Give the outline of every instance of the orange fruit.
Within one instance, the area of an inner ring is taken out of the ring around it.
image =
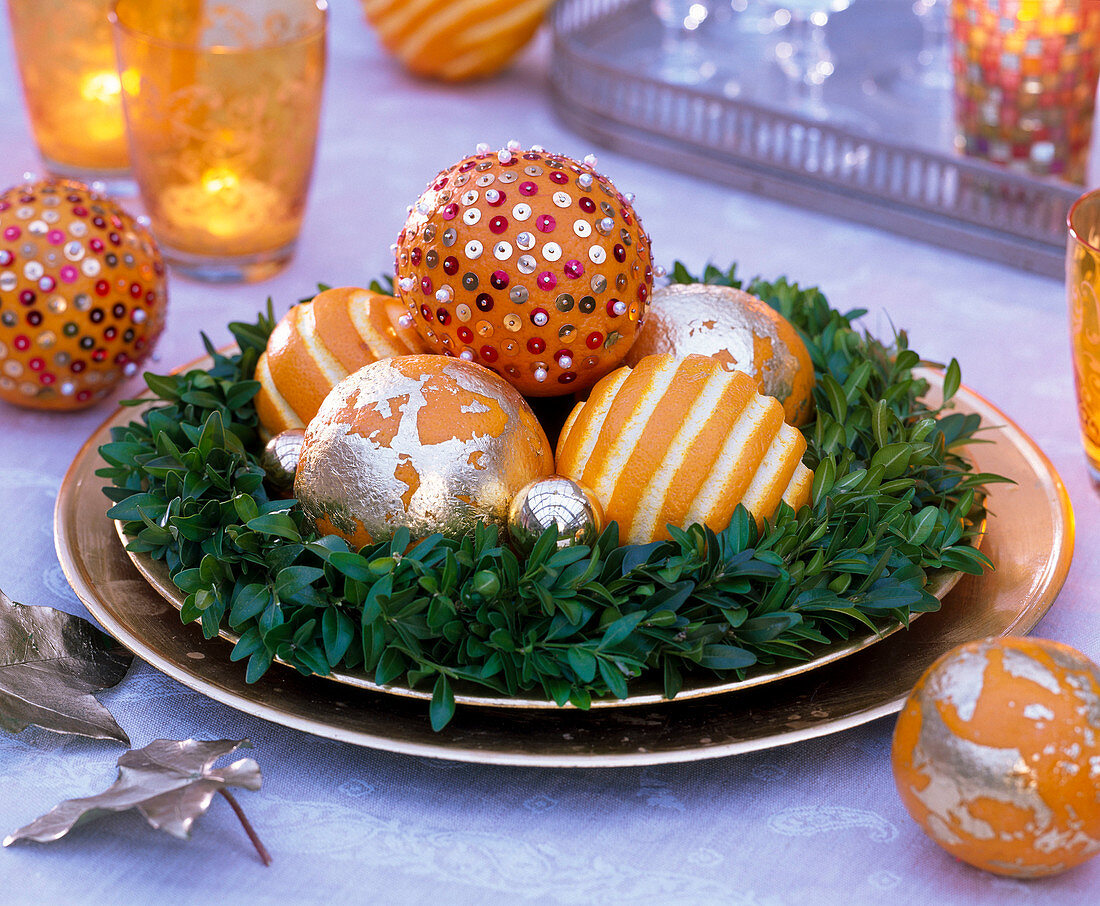
[[[749,293],[730,287],[701,284],[675,284],[655,290],[646,320],[624,362],[631,366],[647,355],[670,353],[682,358],[690,354],[706,355],[721,361],[728,370],[745,371],[756,379],[761,393],[775,397],[783,404],[786,421],[798,427],[810,419],[813,409],[812,392],[815,380],[813,364],[807,347],[790,322],[764,302]]]
[[[744,504],[759,524],[774,515],[782,499],[796,509],[808,502],[814,473],[800,462],[807,444],[799,431],[783,421],[783,407],[773,398],[759,394],[752,378],[742,372],[725,370],[718,361],[693,354],[681,360],[668,354],[645,357],[634,368],[622,367],[599,382],[586,401],[577,405],[564,425],[557,447],[557,472],[591,488],[603,506],[607,518],[618,522],[623,543],[640,543],[668,537],[666,523],[681,527],[701,522],[718,531],[726,527],[738,502]]]
[[[552,0],[401,0],[361,0],[367,18],[376,31],[384,47],[393,54],[414,74],[450,81],[466,80],[490,75],[504,68],[536,32]]]
[[[49,410],[79,410],[102,400],[125,378],[135,374],[154,346],[165,324],[167,291],[164,262],[149,231],[120,207],[77,181],[47,179],[11,188],[0,195],[0,399],[25,407]]]
[[[515,144],[497,153],[481,152],[439,173],[412,209],[397,242],[396,289],[431,351],[472,360],[500,373],[525,396],[558,396],[589,387],[623,360],[647,308],[653,277],[649,243],[629,200],[593,169],[594,158],[582,163],[540,150],[521,152]]]
[[[480,522],[505,525],[512,498],[530,481],[553,474],[552,448],[525,399],[502,378],[479,365],[431,354],[382,359],[357,371],[332,390],[306,431],[295,477],[294,494],[321,533],[338,534],[358,546],[392,536],[399,527],[408,527],[414,538],[440,531],[452,537],[464,537]]]
[[[262,425],[272,436],[292,428],[304,428],[333,387],[351,373],[380,358],[419,352],[423,347],[416,333],[409,328],[400,304],[391,297],[358,288],[344,287],[325,290],[308,302],[293,307],[277,324],[257,364],[255,376],[262,386],[256,398],[256,407]]]
[[[960,860],[991,872],[1016,877],[1035,877],[1057,873],[1085,861],[1100,851],[1100,669],[1074,648],[1044,639],[1009,637],[968,642],[944,654],[923,675],[910,694],[897,721],[891,752],[896,786],[909,813],[934,841]]]

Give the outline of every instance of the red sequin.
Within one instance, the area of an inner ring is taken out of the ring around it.
[[[603,342],[604,338],[602,333],[597,331],[590,333],[586,339],[586,345],[591,349],[598,349]]]
[[[544,340],[538,337],[531,337],[526,344],[527,350],[531,353],[536,355],[542,353],[545,349],[546,345]]]

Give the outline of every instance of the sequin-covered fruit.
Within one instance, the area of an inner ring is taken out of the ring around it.
[[[973,641],[950,650],[931,665],[912,690],[897,721],[891,752],[895,782],[907,810],[929,836],[955,857],[993,873],[1024,878],[1051,875],[1076,866],[1100,851],[1100,668],[1077,650],[1056,642],[1037,638],[1008,637]]]
[[[467,80],[491,75],[504,68],[534,34],[552,0],[425,0],[413,3],[408,0],[361,0],[366,17],[376,31],[383,46],[415,74],[448,81]]]
[[[417,334],[411,328],[400,304],[391,297],[358,288],[344,287],[325,290],[308,302],[293,307],[277,324],[256,367],[256,379],[262,384],[256,398],[256,407],[262,425],[269,434],[275,435],[292,428],[305,428],[332,388],[351,373],[380,358],[422,352],[424,347]]]
[[[526,401],[503,378],[476,364],[435,355],[417,355],[380,360],[352,374],[332,391],[307,429],[294,485],[295,495],[320,532],[340,535],[358,546],[391,537],[399,527],[407,527],[415,539],[439,531],[451,537],[466,537],[478,522],[506,525],[509,507],[515,494],[532,480],[554,473],[550,444]]]
[[[806,423],[812,414],[814,375],[812,360],[806,346],[792,325],[771,307],[753,295],[735,288],[702,284],[675,284],[657,289],[653,295],[647,318],[625,360],[626,364],[633,365],[647,355],[670,353],[680,358],[690,354],[707,355],[719,360],[729,370],[745,371],[756,379],[761,393],[775,397],[783,404],[786,421],[797,426]]]
[[[105,398],[123,379],[135,373],[152,350],[164,326],[167,297],[164,262],[149,231],[115,203],[78,182],[48,179],[16,186],[0,194],[0,399],[25,407],[48,410],[82,409]]]
[[[601,502],[608,520],[617,520],[623,543],[641,543],[668,538],[667,524],[682,527],[701,522],[718,531],[726,526],[739,502],[760,522],[774,514],[782,499],[796,509],[808,501],[814,474],[800,461],[807,444],[800,432],[784,421],[782,406],[774,398],[758,394],[754,380],[743,372],[727,371],[717,360],[693,354],[681,360],[667,353],[643,358],[634,368],[624,367],[601,379],[586,401],[578,404],[568,418],[557,444],[558,472],[590,487]]]
[[[628,200],[588,164],[538,150],[505,150],[472,156],[441,172],[414,205],[398,240],[396,268],[398,292],[431,350],[488,365],[528,396],[558,396],[588,387],[623,361],[645,313],[653,283],[649,241]]]

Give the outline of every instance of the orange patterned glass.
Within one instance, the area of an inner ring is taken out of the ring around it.
[[[968,154],[1042,175],[1055,175],[1076,183],[1083,183],[1091,136],[1098,76],[1100,72],[1100,4],[1095,0],[955,0],[953,7],[955,98],[959,148]]]
[[[281,268],[291,257],[301,225],[314,159],[325,62],[325,4],[318,0],[230,0],[116,0],[112,15],[135,178],[165,258],[179,271],[202,280],[261,280]]]
[[[100,179],[110,182],[127,177],[128,157],[117,70],[108,17],[109,0],[9,0],[8,9],[15,50],[33,134],[47,169],[57,175],[89,180]]]
[[[1081,197],[1071,208],[1068,218],[1069,235],[1067,245],[1066,270],[1067,295],[1070,317],[1071,337],[1080,426],[1091,478],[1100,488],[1100,189]]]

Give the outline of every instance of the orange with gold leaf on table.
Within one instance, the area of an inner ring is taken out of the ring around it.
[[[928,669],[911,692],[896,724],[891,758],[898,791],[908,811],[932,839],[956,857],[985,870],[1014,877],[1036,877],[1058,873],[1083,862],[1100,851],[1100,668],[1077,650],[1056,642],[1035,638],[1007,637],[968,642],[944,654]]]
[[[665,524],[682,527],[701,522],[719,531],[727,525],[738,503],[744,504],[759,524],[773,515],[782,500],[796,509],[808,502],[814,474],[800,461],[807,444],[800,432],[785,422],[783,408],[775,398],[759,394],[751,377],[741,371],[727,371],[718,360],[693,354],[681,360],[667,354],[644,357],[632,368],[620,368],[598,383],[586,401],[576,405],[562,430],[557,449],[557,472],[592,489],[609,520],[617,520],[623,543],[640,543],[669,537]]]
[[[415,354],[376,361],[343,380],[328,396],[306,431],[293,488],[304,511],[323,534],[338,534],[357,546],[388,538],[403,526],[416,538],[439,531],[451,537],[464,537],[480,522],[505,525],[513,496],[530,481],[553,473],[553,454],[548,440],[526,401],[504,379],[479,365],[443,356]]]
[[[726,369],[746,372],[756,378],[761,393],[775,397],[783,404],[786,420],[795,427],[807,423],[813,411],[814,368],[808,349],[793,326],[783,316],[757,297],[734,287],[701,284],[674,284],[655,290],[645,322],[625,359],[626,364],[633,365],[647,355],[670,353],[680,358],[690,354],[706,355],[721,361]]]
[[[532,37],[542,22],[553,0],[360,0],[366,16],[375,29],[383,45],[414,74],[449,81],[462,81],[492,75],[505,67]]]
[[[16,186],[0,194],[0,399],[25,407],[52,410],[81,409],[104,399],[124,378],[134,374],[152,350],[164,326],[167,295],[164,263],[149,231],[112,200],[75,181],[48,179]]]
[[[409,328],[400,305],[391,297],[354,287],[326,289],[309,301],[292,307],[274,329],[256,367],[256,379],[262,384],[255,401],[262,426],[273,436],[290,429],[305,427],[332,388],[351,373],[380,358],[421,352],[424,347],[416,333]]]
[[[501,374],[525,396],[560,396],[589,387],[622,362],[644,317],[652,289],[653,272],[649,240],[633,209],[632,196],[620,194],[606,177],[597,173],[591,155],[581,162],[536,147],[524,152],[514,141],[497,153],[486,148],[439,173],[412,208],[397,242],[396,288],[419,332],[432,351],[477,362]]]

